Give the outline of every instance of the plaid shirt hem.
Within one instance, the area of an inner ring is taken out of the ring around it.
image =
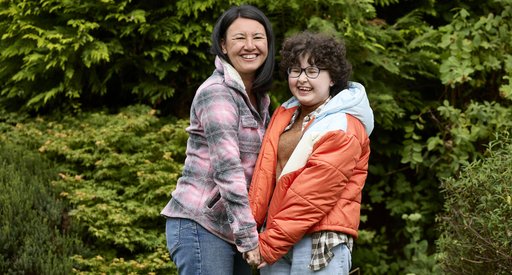
[[[353,238],[350,236],[339,232],[327,231],[320,231],[312,234],[312,252],[311,261],[309,267],[312,271],[317,271],[327,266],[334,256],[332,249],[336,246],[343,243],[347,245],[351,253],[352,252],[353,244]]]

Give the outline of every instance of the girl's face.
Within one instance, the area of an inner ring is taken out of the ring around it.
[[[299,101],[302,106],[312,111],[325,102],[329,96],[330,88],[333,84],[333,82],[328,71],[320,69],[317,78],[310,78],[315,76],[315,68],[318,68],[313,64],[309,64],[308,59],[309,56],[304,56],[300,58],[300,68],[296,67],[293,71],[295,71],[295,74],[288,74],[288,82],[290,91]],[[296,75],[300,70],[300,75],[297,77],[291,77]]]
[[[221,42],[223,53],[227,54],[230,61],[233,66],[244,79],[253,79],[256,71],[265,61],[268,55],[268,42],[264,26],[255,20],[244,18],[238,18],[228,27],[225,38]]]

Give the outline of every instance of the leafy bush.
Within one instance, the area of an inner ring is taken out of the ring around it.
[[[495,142],[490,144],[486,158],[472,163],[465,168],[459,178],[449,178],[443,182],[442,187],[446,200],[443,213],[439,217],[440,227],[442,231],[441,238],[437,241],[441,255],[442,268],[449,274],[512,274],[512,153],[512,141],[508,133],[501,137],[501,142]]]
[[[156,105],[173,97],[178,98],[185,93],[182,87],[191,87],[189,93],[196,88],[192,84],[196,78],[204,79],[212,70],[202,65],[214,59],[207,54],[211,31],[222,6],[218,1],[204,1],[197,3],[186,1],[134,1],[130,0],[114,1],[109,0],[101,1],[91,0],[75,1],[29,0],[25,1],[0,1],[0,81],[0,93],[4,106],[32,110],[50,110],[59,108],[71,110],[79,109],[85,105],[119,107],[140,102]],[[180,108],[180,104],[172,105]]]
[[[155,111],[146,106],[131,106],[114,115],[103,112],[81,114],[74,117],[66,117],[57,120],[47,119],[28,120],[18,124],[6,134],[9,138],[31,146],[39,145],[39,152],[48,158],[62,164],[56,186],[62,189],[60,196],[68,200],[72,207],[69,216],[86,227],[87,231],[83,238],[92,251],[75,255],[76,271],[86,273],[125,273],[172,272],[174,269],[165,246],[165,220],[158,214],[169,199],[169,194],[174,188],[177,178],[181,172],[187,135],[185,129],[186,121],[167,120],[156,118]]]
[[[55,192],[55,188],[51,184],[56,178],[56,170],[38,154],[11,144],[0,142],[0,274],[70,274],[73,268],[72,255],[82,250],[79,240],[75,235],[65,211],[65,205]]]

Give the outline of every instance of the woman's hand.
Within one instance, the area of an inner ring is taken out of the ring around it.
[[[261,256],[259,251],[259,247],[256,247],[256,248],[250,251],[243,253],[243,257],[247,262],[249,265],[254,266],[259,266],[261,263]]]

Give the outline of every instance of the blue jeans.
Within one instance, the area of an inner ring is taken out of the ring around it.
[[[211,233],[197,223],[189,219],[173,218],[168,218],[166,224],[166,229],[167,247],[180,275],[227,275],[231,274],[252,275],[251,268],[242,257],[241,253],[237,251],[236,247]]]
[[[331,260],[327,266],[320,270],[315,272],[309,269],[309,265],[311,260],[312,248],[312,240],[310,235],[306,235],[303,239],[293,246],[292,261],[282,258],[273,264],[260,269],[260,275],[304,275],[308,274],[321,275],[331,275],[335,274],[340,275],[348,275],[351,267],[351,253],[346,244],[340,244],[333,248],[334,257]]]

